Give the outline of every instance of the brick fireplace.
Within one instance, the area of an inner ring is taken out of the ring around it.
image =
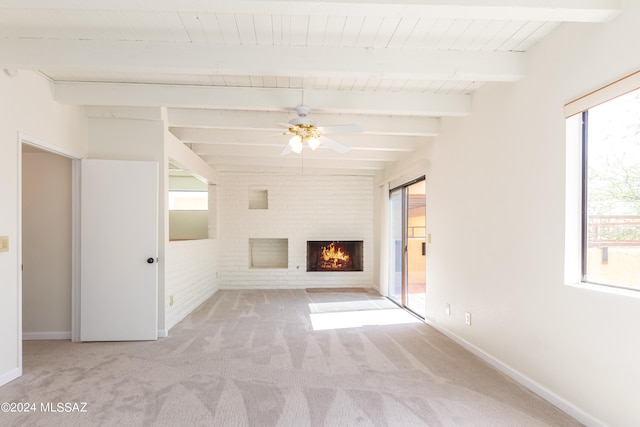
[[[217,187],[217,216],[218,230],[217,239],[219,287],[229,289],[285,287],[302,289],[313,287],[372,287],[374,283],[374,199],[376,186],[372,176],[309,174],[252,173],[226,172],[221,171]],[[307,240],[363,240],[365,255],[359,271],[337,272],[307,271]],[[277,240],[283,244],[271,249],[255,264],[255,250],[268,247],[254,245],[266,239]],[[252,204],[254,199],[265,201],[260,207]],[[260,264],[277,258],[278,264]]]

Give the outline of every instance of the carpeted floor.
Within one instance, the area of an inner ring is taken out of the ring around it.
[[[554,426],[580,426],[576,421],[506,377],[441,334],[374,293],[308,293],[303,290],[272,290],[264,291],[220,291],[161,339],[155,342],[93,343],[74,344],[66,341],[24,341],[24,376],[0,388],[0,402],[29,405],[30,413],[0,413],[0,426],[322,426]]]

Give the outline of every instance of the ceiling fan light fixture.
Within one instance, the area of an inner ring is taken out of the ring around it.
[[[293,152],[298,154],[302,152],[302,146],[303,148],[302,139],[299,135],[294,135],[289,141],[289,145],[290,145]]]
[[[334,125],[330,126],[316,127],[307,116],[310,112],[310,108],[306,106],[299,106],[295,108],[298,117],[291,120],[285,125],[287,129],[282,135],[291,135],[288,145],[282,150],[281,155],[285,155],[292,152],[298,154],[302,153],[305,143],[313,152],[321,145],[339,153],[345,153],[349,151],[348,147],[325,136],[324,133],[362,133],[362,127],[355,125]]]
[[[307,142],[309,146],[314,152],[320,145],[320,141],[318,138],[314,137],[310,138]]]

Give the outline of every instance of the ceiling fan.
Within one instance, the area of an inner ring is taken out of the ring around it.
[[[340,125],[318,126],[314,125],[308,116],[310,112],[310,107],[303,105],[299,105],[295,109],[298,116],[287,123],[282,125],[287,128],[285,135],[291,135],[289,142],[282,150],[281,155],[287,155],[293,152],[297,154],[301,153],[305,144],[314,151],[320,146],[323,145],[341,154],[349,152],[351,148],[326,136],[327,134],[342,133],[360,133],[364,130],[358,125],[352,124]]]

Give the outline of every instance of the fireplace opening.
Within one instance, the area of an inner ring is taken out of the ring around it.
[[[307,271],[363,271],[363,241],[307,241]]]

